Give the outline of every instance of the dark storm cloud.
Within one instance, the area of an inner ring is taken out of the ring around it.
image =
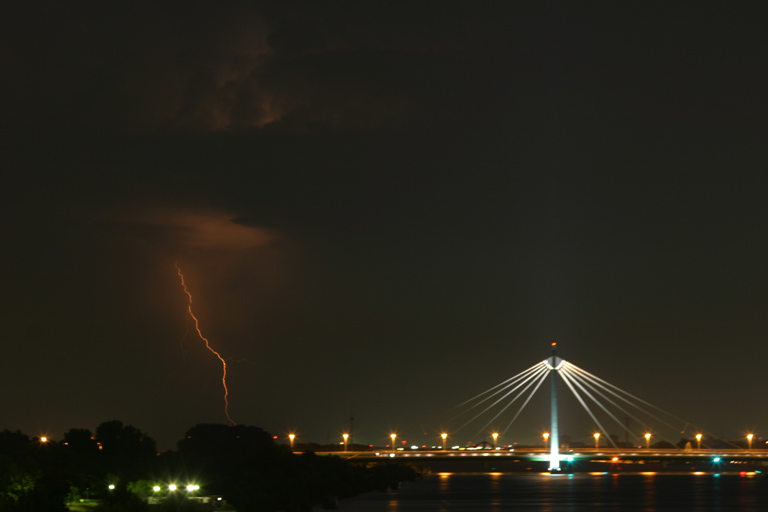
[[[236,102],[234,88],[267,58],[270,49],[266,43],[267,26],[258,11],[243,4],[224,10],[198,3],[163,4],[144,2],[125,4],[86,3],[66,4],[51,2],[6,9],[4,43],[8,56],[3,65],[5,100],[11,108],[5,121],[25,127],[45,125],[113,129],[126,126],[144,129],[180,127],[210,129],[226,127]],[[263,124],[269,115],[264,108],[270,101],[258,93],[248,119],[255,125]]]
[[[205,3],[62,4],[43,3],[5,8],[3,39],[3,125],[15,129],[48,129],[123,130],[183,129],[209,131],[262,127],[271,123],[283,123],[287,128],[304,130],[316,125],[359,127],[396,125],[425,115],[420,111],[423,95],[440,86],[433,73],[443,54],[469,44],[469,24],[455,14],[438,24],[425,9],[399,32],[388,29],[401,18],[401,11],[385,6],[294,9],[285,5],[236,3],[224,9]]]
[[[162,245],[180,251],[188,251],[192,249],[206,249],[236,251],[268,246],[276,242],[280,235],[276,231],[257,226],[247,226],[235,219],[233,215],[224,212],[204,211],[198,208],[165,207],[130,209],[119,214],[113,221],[110,228],[121,227],[137,236],[147,239],[162,239]]]

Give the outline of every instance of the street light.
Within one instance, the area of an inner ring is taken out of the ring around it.
[[[748,448],[751,452],[752,446],[752,442],[753,434],[749,434],[747,436],[748,444]]]
[[[702,434],[698,434],[694,437],[696,437],[697,443],[697,449],[700,450],[701,450],[701,444]]]
[[[595,439],[595,449],[598,449],[599,447],[599,441],[600,433],[594,433],[593,436]]]
[[[651,433],[646,433],[644,436],[646,440],[646,449],[649,450],[649,446],[651,435]]]
[[[347,452],[348,450],[348,442],[349,434],[345,433],[343,434],[342,434],[344,445],[344,451]]]
[[[391,442],[391,446],[393,452],[395,449],[395,440],[397,436],[397,434],[393,433],[391,435],[390,433]]]
[[[290,444],[290,449],[293,450],[294,446],[295,434],[292,434],[292,433],[288,435]]]
[[[446,450],[446,442],[448,435],[447,433],[441,433],[440,437],[442,438],[442,449],[445,450]]]
[[[493,432],[495,433],[492,433],[493,443],[493,450],[497,449],[496,448],[496,445],[497,439],[499,435],[497,432]]]
[[[546,433],[543,433],[544,445],[546,451],[547,448],[548,440],[550,435],[548,432],[544,432]]]

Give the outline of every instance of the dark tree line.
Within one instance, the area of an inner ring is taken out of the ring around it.
[[[101,511],[112,512],[150,509],[147,498],[154,496],[158,504],[152,507],[169,510],[195,510],[195,502],[188,500],[183,486],[194,482],[202,487],[196,494],[219,496],[236,511],[264,511],[294,510],[334,498],[345,498],[373,489],[383,488],[417,475],[413,469],[393,463],[366,465],[350,463],[335,456],[317,456],[312,451],[296,456],[283,446],[278,446],[271,435],[258,427],[203,424],[190,428],[175,450],[158,454],[154,440],[136,428],[118,421],[109,421],[99,425],[94,433],[86,429],[70,429],[59,442],[46,441],[6,430],[0,433],[0,511],[65,511],[68,503],[97,500]],[[168,483],[177,483],[179,491],[168,491]],[[153,490],[154,485],[161,486],[160,492]]]

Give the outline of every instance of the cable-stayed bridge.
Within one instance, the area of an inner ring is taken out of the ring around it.
[[[546,468],[552,472],[569,471],[575,465],[588,460],[591,464],[632,465],[639,470],[641,464],[658,465],[680,464],[705,471],[738,470],[745,464],[752,468],[761,467],[768,454],[764,445],[750,434],[740,443],[727,442],[656,406],[558,357],[553,342],[551,356],[518,374],[419,424],[421,430],[434,430],[434,436],[441,439],[440,444],[429,449],[425,446],[403,447],[396,443],[405,433],[390,433],[390,444],[374,453],[361,452],[353,455],[362,458],[385,457],[403,457],[414,460],[439,462],[482,461],[482,466],[515,465],[546,462]],[[506,445],[502,442],[536,394],[542,390],[549,391],[549,431],[540,433],[542,444],[523,446]],[[572,395],[594,425],[591,442],[571,442],[568,436],[561,436],[561,420],[559,406],[562,395]],[[493,439],[468,446],[451,445],[460,435],[472,439]],[[622,433],[625,440],[621,442],[616,432]]]

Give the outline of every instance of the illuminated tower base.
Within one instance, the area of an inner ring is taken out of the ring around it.
[[[547,359],[547,365],[551,372],[551,417],[550,442],[549,471],[558,472],[561,470],[560,465],[559,442],[557,407],[557,398],[556,373],[563,364],[563,360],[556,356],[556,343],[552,343],[552,356]]]

